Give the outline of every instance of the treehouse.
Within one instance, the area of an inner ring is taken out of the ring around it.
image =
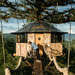
[[[49,51],[51,56],[61,56],[63,53],[63,49],[62,42],[63,44],[62,39],[62,35],[66,33],[67,32],[63,32],[52,25],[46,22],[38,23],[39,22],[34,22],[32,23],[31,23],[22,28],[16,32],[12,33],[15,34],[16,34],[16,54],[14,55],[19,56],[26,57],[27,56],[27,52],[30,52],[31,50],[31,46],[27,43],[30,41],[36,44],[39,48],[39,52],[40,56],[42,56],[44,51],[46,50]],[[46,45],[46,49],[45,47]]]

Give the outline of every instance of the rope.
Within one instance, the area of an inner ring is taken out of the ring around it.
[[[21,64],[22,60],[22,56],[21,58],[20,56],[18,64],[15,69],[12,70],[17,70]]]
[[[69,45],[68,56],[68,69],[69,67],[69,66],[70,54],[71,42],[71,21],[70,24],[70,28],[69,39]]]
[[[3,29],[2,18],[1,19],[1,31],[2,43],[3,54],[4,60],[4,69],[5,67],[5,52],[4,45],[3,34]]]
[[[69,37],[69,45],[68,56],[68,69],[70,66],[70,62],[69,64],[70,60],[69,62],[70,58],[70,54],[71,44],[71,20],[69,17],[70,21],[70,26],[69,30],[70,28]],[[71,8],[72,10],[72,0],[71,1]],[[70,16],[71,18],[71,11],[70,12]]]

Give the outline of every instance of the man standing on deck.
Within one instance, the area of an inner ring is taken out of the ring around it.
[[[36,44],[29,41],[29,45],[30,44],[33,51],[33,56],[34,56],[39,59],[39,49],[37,45],[34,45]]]

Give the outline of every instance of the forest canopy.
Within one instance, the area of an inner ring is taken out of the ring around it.
[[[1,0],[0,3],[0,17],[3,19],[13,18],[20,19],[31,19],[35,21],[46,21],[52,23],[65,23],[70,21],[74,22],[75,20],[75,7],[74,9],[75,5],[74,7],[75,1],[75,0],[11,0],[13,1],[9,0]],[[65,10],[60,9],[63,11],[58,10],[59,7],[64,7],[65,9]],[[68,6],[71,7],[66,9],[67,5]]]

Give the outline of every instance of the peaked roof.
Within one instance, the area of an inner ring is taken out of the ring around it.
[[[38,33],[42,32],[43,33],[45,32],[48,33],[46,32],[50,33],[48,32],[59,33],[66,33],[64,32],[63,32],[52,25],[47,22],[37,23],[39,22],[33,22],[26,25],[26,26],[15,32],[13,32],[13,34],[26,33],[26,32],[33,33]]]

